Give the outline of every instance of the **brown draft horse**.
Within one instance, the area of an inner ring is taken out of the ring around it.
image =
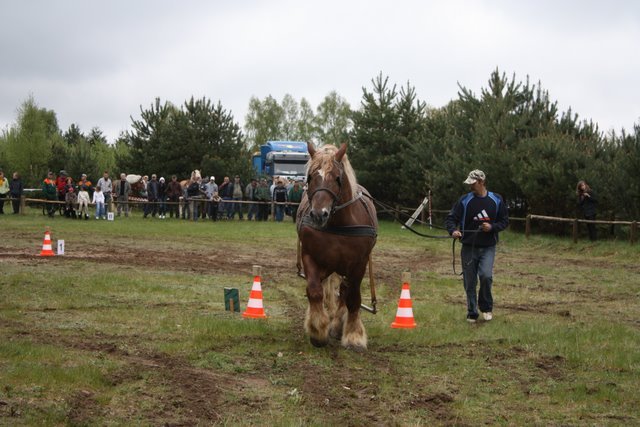
[[[307,165],[307,188],[300,205],[296,219],[302,262],[307,282],[307,295],[309,304],[305,320],[305,328],[313,345],[318,347],[326,345],[330,336],[341,340],[342,346],[363,351],[367,346],[367,335],[360,317],[361,294],[360,287],[371,252],[376,242],[378,227],[375,208],[366,190],[357,184],[355,175],[346,155],[346,143],[339,148],[331,145],[326,145],[317,149],[309,142],[308,149],[311,157]]]

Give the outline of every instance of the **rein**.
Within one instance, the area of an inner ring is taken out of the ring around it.
[[[355,197],[354,197],[350,200],[349,201],[338,206],[333,207],[332,212],[333,213],[347,207],[352,204],[354,203],[361,198],[362,198],[363,194],[361,191],[358,191]]]
[[[433,235],[422,233],[415,229],[411,226],[406,224],[402,224],[405,228],[417,235],[425,238],[438,239],[449,239],[452,237],[448,235],[445,236],[441,235]],[[365,195],[373,202],[379,206],[385,209],[390,210],[394,212],[402,215],[406,215],[405,213],[389,205],[383,203],[374,198],[370,195]],[[456,241],[460,239],[453,239],[452,246],[452,270],[455,275],[462,275],[463,273],[456,273],[455,262],[456,256],[455,249]],[[482,232],[479,228],[474,230],[458,230],[464,233],[474,233],[474,238],[472,244],[472,251],[475,247],[475,245],[478,234]],[[443,229],[445,228],[433,226],[436,228]]]

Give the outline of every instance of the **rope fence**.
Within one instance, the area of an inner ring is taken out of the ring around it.
[[[543,215],[529,214],[525,217],[509,217],[509,221],[521,222],[525,222],[525,235],[528,239],[532,233],[532,221],[542,221],[568,223],[572,224],[572,238],[574,243],[577,243],[580,235],[579,229],[579,224],[594,224],[601,225],[630,227],[629,232],[629,243],[634,244],[638,242],[638,221],[603,220],[590,220],[574,218],[569,218],[549,216]],[[445,215],[450,212],[447,210],[432,210],[432,212]]]
[[[301,203],[293,202],[259,201],[233,200],[226,200],[222,199],[216,200],[212,200],[204,198],[186,198],[180,197],[180,201],[149,201],[141,198],[132,197],[126,202],[120,202],[129,210],[133,207],[138,209],[147,205],[164,206],[176,206],[180,208],[177,214],[181,215],[183,208],[188,209],[187,205],[192,202],[204,205],[208,203],[215,203],[219,205],[246,205],[269,206],[269,212],[271,220],[275,220],[275,208],[279,205],[287,207],[297,207]],[[38,205],[36,207],[43,207],[49,205],[55,205],[59,208],[67,205],[66,201],[33,198],[22,196],[18,199],[9,197],[2,199],[7,204],[15,200],[20,200],[19,210],[19,214],[26,215],[26,209],[28,204]],[[112,198],[109,203],[106,203],[108,211],[115,212],[119,203],[117,199]],[[218,207],[218,214],[228,212],[227,207],[223,208]],[[88,206],[95,206],[95,203],[89,203]],[[74,208],[78,205],[76,201]]]
[[[574,218],[566,218],[532,214],[529,214],[525,217],[509,217],[510,221],[525,222],[525,237],[530,238],[532,221],[544,221],[568,223],[572,223],[572,236],[574,244],[578,242],[580,224],[591,224],[630,227],[629,236],[630,245],[638,242],[638,221],[600,220],[590,220]],[[269,205],[270,220],[275,220],[275,208],[277,204],[291,207],[298,206],[300,203],[290,202],[231,200],[221,200],[214,201],[203,198],[182,198],[177,202],[166,201],[162,202],[150,202],[144,199],[130,198],[126,204],[128,208],[134,206],[138,208],[145,205],[158,205],[171,206],[176,205],[182,208],[190,202],[199,202],[203,204],[211,202],[221,205],[229,204],[252,205]],[[67,204],[63,201],[31,198],[22,195],[19,199],[9,197],[2,199],[6,202],[20,201],[20,214],[26,214],[27,203],[33,203],[43,206],[48,204],[65,205]],[[397,218],[399,213],[411,214],[416,208],[398,206],[395,210],[380,208],[377,213],[390,215]],[[110,203],[109,209],[112,213],[117,207],[119,201],[112,199]],[[428,225],[429,218],[426,218],[427,212],[423,211],[419,222]],[[448,210],[434,210],[428,211],[434,214],[448,214]],[[228,212],[219,207],[217,212],[221,213]],[[179,214],[183,213],[180,208]]]

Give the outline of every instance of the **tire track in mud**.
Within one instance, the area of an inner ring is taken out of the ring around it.
[[[146,395],[160,406],[159,411],[145,412],[141,414],[130,414],[135,417],[141,415],[152,424],[173,425],[192,425],[202,423],[215,423],[223,418],[226,405],[225,395],[242,395],[244,390],[267,386],[268,380],[236,374],[227,374],[212,370],[194,367],[187,361],[181,358],[163,353],[139,349],[139,337],[119,336],[110,336],[99,333],[90,338],[78,335],[61,335],[46,331],[28,329],[18,321],[1,321],[0,326],[15,329],[13,335],[40,344],[66,348],[88,353],[97,358],[105,357],[124,364],[124,366],[106,375],[105,379],[112,386],[141,381],[168,386],[167,396]],[[66,399],[69,409],[67,413],[68,419],[75,424],[91,424],[98,416],[108,416],[108,408],[101,405],[94,391],[84,389],[70,391]],[[259,402],[245,401],[246,406],[255,407]],[[236,406],[243,406],[242,402],[236,402]]]

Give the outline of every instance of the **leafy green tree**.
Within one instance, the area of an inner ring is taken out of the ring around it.
[[[223,175],[240,174],[245,180],[253,175],[250,154],[245,145],[243,135],[238,124],[234,120],[233,116],[225,110],[219,102],[214,106],[207,98],[196,101],[192,99],[185,104],[184,111],[190,125],[189,129],[192,150],[195,153],[191,163],[197,165],[208,175]]]
[[[314,120],[317,137],[323,143],[328,144],[339,145],[347,140],[349,131],[352,127],[351,114],[351,110],[350,106],[346,100],[338,95],[336,91],[331,91],[323,100],[317,108],[317,112]]]
[[[101,175],[98,163],[98,156],[92,145],[84,138],[83,138],[69,149],[70,155],[67,163],[66,170],[75,180],[79,180],[83,173],[87,174],[90,181],[95,182]]]
[[[8,142],[7,142],[10,137],[9,135],[11,132],[15,132],[15,129],[11,129],[7,127],[6,129],[3,129],[0,135],[0,168],[4,168],[6,174],[7,168],[9,165],[8,160],[8,156],[7,152],[8,148]]]
[[[398,175],[400,177],[397,189],[399,201],[406,204],[415,205],[427,194],[428,188],[422,178],[420,168],[414,168],[412,146],[421,145],[426,138],[427,110],[426,103],[419,100],[414,87],[408,81],[406,86],[401,87],[396,108],[398,115],[397,134],[398,146],[401,151]]]
[[[403,151],[402,142],[398,137],[399,114],[396,108],[397,94],[396,85],[390,86],[388,77],[383,77],[381,72],[372,82],[373,90],[363,89],[362,109],[353,113],[354,126],[350,138],[351,144],[348,154],[357,173],[359,182],[369,190],[373,196],[383,201],[392,202],[397,201],[398,172],[402,166]]]
[[[56,137],[52,139],[50,148],[51,156],[48,163],[49,169],[57,173],[61,170],[66,170],[70,173],[68,169],[69,165],[69,161],[72,156],[71,152],[73,147],[68,144],[63,137]],[[83,137],[80,141],[84,141]]]
[[[85,138],[84,134],[81,131],[78,125],[73,122],[68,129],[63,135],[65,141],[69,147],[73,146]]]
[[[461,109],[458,101],[452,101],[445,106],[438,109],[427,109],[423,135],[419,138],[413,140],[405,158],[407,169],[416,182],[416,188],[423,191],[419,196],[430,190],[432,194],[432,204],[438,209],[448,209],[466,189],[462,184],[461,176],[467,168],[470,145],[467,141],[464,131],[465,120],[462,119]]]
[[[286,140],[294,140],[298,139],[298,130],[299,114],[300,114],[298,102],[290,95],[286,94],[283,99],[281,105],[283,114],[281,128],[281,139]]]
[[[107,138],[105,136],[100,128],[96,126],[94,126],[90,131],[86,138],[87,141],[90,145],[95,146],[101,144],[105,145],[108,144]]]
[[[299,119],[297,125],[297,139],[303,141],[310,141],[318,137],[315,122],[315,117],[313,109],[308,101],[303,97],[300,102],[299,115]]]
[[[220,103],[216,105],[206,98],[196,100],[192,97],[180,109],[169,103],[162,104],[159,98],[148,110],[141,109],[141,118],[132,122],[133,130],[120,140],[116,155],[118,166],[132,170],[128,173],[159,173],[187,178],[194,169],[199,169],[203,175],[240,174],[247,177],[251,172],[251,158],[245,146],[243,136],[232,115],[224,109]]]
[[[559,117],[556,103],[550,101],[548,93],[538,85],[531,85],[528,80],[519,83],[514,76],[510,79],[496,69],[490,76],[487,88],[483,88],[479,98],[461,85],[452,124],[444,136],[445,140],[453,137],[457,153],[463,161],[458,178],[454,182],[457,188],[468,170],[479,168],[486,171],[491,189],[500,193],[513,206],[529,206],[537,212],[560,215],[570,215],[574,213],[574,197],[570,189],[574,186],[578,175],[584,170],[590,152],[595,157],[599,141],[597,130],[578,122],[570,111]],[[449,166],[452,159],[446,153],[439,168],[441,172]],[[597,170],[592,162],[592,171]],[[547,191],[541,191],[548,185]],[[462,136],[460,141],[455,136]]]
[[[248,112],[245,118],[245,130],[247,139],[247,143],[250,151],[258,151],[260,146],[271,140],[283,139],[283,133],[282,129],[285,116],[285,112],[282,106],[270,94],[262,101],[254,97],[250,99]]]
[[[605,196],[605,200],[610,197],[611,213],[612,218],[624,218],[628,220],[638,220],[640,216],[640,124],[635,124],[631,133],[627,133],[623,128],[620,136],[612,135],[605,140],[606,152],[611,154],[610,159],[604,161],[607,168],[600,177],[600,181],[590,181],[601,196]]]
[[[534,206],[536,214],[549,215],[557,215],[561,213],[565,216],[572,216],[575,212],[575,188],[578,178],[576,174],[583,159],[583,155],[574,147],[574,143],[571,137],[566,135],[544,135],[535,138],[531,138],[516,148],[519,161],[517,166],[518,170],[512,177],[530,206]]]
[[[116,171],[113,175],[116,179],[121,173],[130,174],[134,169],[131,153],[131,144],[129,134],[126,132],[121,132],[115,142],[113,149],[113,153]]]
[[[51,147],[53,142],[61,138],[58,127],[55,112],[38,107],[33,97],[31,95],[19,108],[17,121],[12,130],[6,133],[6,156],[11,168],[19,172],[27,185],[36,185],[45,177],[48,170],[51,157]]]
[[[528,83],[517,82],[514,75],[510,80],[496,69],[490,76],[487,88],[482,88],[480,99],[476,99],[473,93],[461,86],[460,103],[463,112],[473,124],[473,132],[469,144],[473,148],[467,169],[483,169],[490,179],[494,189],[512,198],[522,196],[522,192],[513,179],[513,168],[516,162],[512,152],[521,143],[523,138],[537,136],[540,130],[532,128],[530,118],[532,111],[534,89]]]
[[[170,134],[175,134],[175,120],[172,124],[170,117],[178,115],[178,110],[169,102],[161,103],[160,98],[156,98],[147,111],[140,106],[141,119],[137,120],[132,118],[132,130],[129,134],[131,165],[132,170],[128,173],[143,175],[157,172],[165,166],[158,157],[166,158],[175,139],[170,139]],[[180,153],[173,162],[184,162],[183,155],[189,155],[186,153]]]

